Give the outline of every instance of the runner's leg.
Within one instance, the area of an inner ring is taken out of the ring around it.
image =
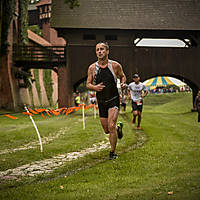
[[[105,133],[108,134],[109,133],[108,124],[108,118],[106,118],[100,117],[100,121]]]
[[[137,111],[137,104],[136,103],[132,101],[132,106],[133,116],[133,120],[132,121],[134,125],[136,122],[136,118],[138,114]]]
[[[118,112],[119,112],[117,108],[110,108],[108,111],[108,128],[110,135],[109,133],[109,137],[111,148],[111,152],[115,152],[117,141],[117,131],[116,124],[118,116]]]
[[[137,129],[138,129],[142,128],[140,127],[141,119],[141,113],[142,115],[141,111],[138,111],[138,120]]]
[[[138,114],[137,110],[134,110],[133,113],[133,120],[132,121],[134,125],[136,122],[136,118]]]

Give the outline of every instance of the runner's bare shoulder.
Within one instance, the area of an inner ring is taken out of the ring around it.
[[[88,69],[88,74],[93,76],[94,77],[95,76],[96,68],[96,64],[94,63],[90,65]]]

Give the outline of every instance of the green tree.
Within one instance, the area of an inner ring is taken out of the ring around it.
[[[9,30],[10,24],[13,17],[13,14],[15,10],[16,4],[15,0],[3,0],[0,5],[1,9],[0,10],[0,36],[1,34],[0,39],[0,55],[6,54],[7,52],[8,42],[7,42]]]
[[[19,16],[19,25],[20,23],[19,30],[19,42],[22,44],[28,44],[28,31],[27,33],[28,26],[28,4],[29,0],[19,0],[19,11],[20,9]]]
[[[65,0],[65,3],[69,4],[69,6],[72,10],[74,7],[79,7],[80,5],[80,0]]]
[[[8,35],[11,21],[12,21],[16,6],[16,0],[2,0],[0,4],[0,48],[0,55],[7,54],[8,42]],[[19,0],[19,42],[25,44],[28,42],[28,36],[27,32],[28,24],[28,4],[29,0]]]
[[[42,37],[42,31],[39,26],[40,25],[34,25],[27,27],[33,32]]]

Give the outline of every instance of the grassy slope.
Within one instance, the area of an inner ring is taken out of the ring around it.
[[[139,199],[179,199],[192,200],[199,199],[200,193],[200,155],[199,151],[200,143],[200,128],[197,122],[197,114],[190,112],[191,106],[191,94],[171,94],[162,96],[148,96],[145,101],[142,123],[143,130],[136,132],[131,123],[130,107],[127,113],[120,116],[120,119],[125,122],[125,137],[118,144],[119,159],[112,161],[107,160],[107,151],[93,154],[67,164],[49,177],[40,177],[36,179],[31,179],[16,183],[2,184],[0,195],[0,199],[86,199]],[[64,151],[64,143],[69,146],[69,151],[83,148],[88,145],[104,138],[102,131],[99,127],[98,119],[94,122],[93,118],[88,117],[88,124],[85,131],[82,131],[81,124],[77,123],[72,129],[69,125],[70,131],[70,135],[58,139],[45,147],[47,152],[44,158]],[[135,140],[139,139],[138,145],[144,141],[146,136],[147,142],[139,148],[135,149]],[[69,124],[74,124],[77,120],[76,115],[65,121],[71,120]],[[26,151],[34,155],[32,159],[37,159],[37,152]],[[48,125],[52,126],[52,131],[54,131],[55,125],[52,120]],[[80,141],[80,133],[84,133],[88,137],[83,137]],[[61,126],[60,118],[56,123],[57,128]],[[26,152],[22,161],[28,162]],[[173,190],[172,196],[167,194]],[[10,162],[9,166],[17,165]],[[71,138],[71,133],[75,137]],[[61,184],[64,189],[60,189]],[[49,134],[47,130],[46,134]]]

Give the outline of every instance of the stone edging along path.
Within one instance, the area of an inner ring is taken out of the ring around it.
[[[13,169],[9,169],[5,171],[0,171],[0,181],[3,180],[10,180],[14,179],[18,180],[22,177],[32,177],[38,175],[51,173],[52,172],[56,169],[62,166],[67,162],[77,159],[91,153],[97,152],[110,147],[110,144],[107,137],[106,140],[100,142],[96,144],[93,144],[92,147],[84,149],[78,152],[72,152],[64,154],[60,154],[48,159],[37,161],[27,164],[18,167]],[[128,150],[135,149],[141,147],[145,143],[147,138],[143,132],[137,133],[137,130],[136,133],[137,139],[136,143]],[[46,139],[47,143],[55,138],[59,137],[64,131],[62,128],[54,137]],[[28,144],[27,145],[27,149],[26,147],[15,150],[13,150],[9,152],[14,152],[18,150],[24,150],[29,149]],[[38,145],[35,144],[35,146],[31,148],[36,148]],[[3,153],[1,152],[0,152],[1,155]]]
[[[109,142],[107,141],[102,141],[92,146],[92,147],[84,149],[79,152],[71,152],[66,154],[62,154],[52,157],[52,158],[39,161],[31,162],[33,163],[23,165],[19,167],[13,169],[9,169],[5,171],[0,171],[0,180],[5,180],[18,179],[21,177],[25,176],[29,176],[29,177],[46,173],[50,173],[52,172],[59,167],[63,166],[67,161],[71,161],[84,156],[87,154],[100,151],[109,147]]]

